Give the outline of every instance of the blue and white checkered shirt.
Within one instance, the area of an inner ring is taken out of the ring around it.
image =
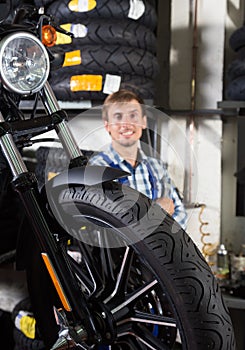
[[[121,157],[110,145],[107,151],[101,152],[90,159],[89,163],[92,165],[101,165],[114,167],[122,169],[124,171],[131,173],[131,176],[128,176],[125,183],[153,200],[163,197],[167,197],[173,200],[175,209],[173,215],[173,217],[185,230],[187,221],[187,214],[177,189],[176,188],[168,173],[166,166],[163,161],[155,158],[146,156],[144,152],[139,149],[137,160],[137,166],[134,167]]]

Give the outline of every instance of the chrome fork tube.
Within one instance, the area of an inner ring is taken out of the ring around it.
[[[79,148],[72,133],[71,132],[67,123],[64,119],[54,127],[58,136],[69,158],[69,159],[73,159],[83,155]],[[60,108],[57,100],[55,95],[52,90],[49,83],[47,81],[41,93],[42,101],[48,113],[51,114],[56,112],[60,110]]]
[[[61,109],[60,108],[58,102],[54,93],[51,88],[49,83],[47,82],[46,82],[42,90],[40,91],[42,99],[44,106],[49,114],[51,114],[56,112]]]
[[[8,133],[6,133],[0,137],[0,145],[3,153],[10,167],[12,173],[15,178],[19,175],[28,171],[24,162],[17,147],[16,146],[12,135]],[[4,122],[4,119],[1,112],[0,113],[0,122]]]

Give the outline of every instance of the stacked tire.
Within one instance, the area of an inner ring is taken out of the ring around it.
[[[229,44],[231,48],[236,54],[236,58],[230,63],[228,67],[227,74],[228,83],[225,91],[225,95],[226,99],[230,100],[243,101],[245,100],[245,26],[242,26],[233,32],[229,40]]]
[[[46,1],[36,0],[37,5],[44,5],[46,13],[53,16],[56,22],[61,26],[63,30],[72,33],[73,37],[61,33],[57,34],[56,45],[49,49],[55,55],[59,52],[64,53],[64,60],[61,67],[57,69],[52,68],[49,81],[58,99],[64,101],[75,101],[86,100],[101,101],[110,93],[123,88],[131,89],[137,93],[144,99],[154,100],[154,81],[159,71],[159,67],[156,55],[156,34],[157,17],[154,2],[145,0],[106,0],[94,1],[64,0]]]
[[[40,146],[36,151],[36,156],[37,164],[35,170],[36,177],[37,177],[40,188],[46,183],[46,181],[54,175],[68,169],[69,165],[69,160],[63,148],[54,147],[50,147]],[[85,157],[90,158],[96,152],[85,150],[81,150]]]
[[[36,325],[36,321],[32,311],[31,303],[29,297],[28,297],[18,302],[14,308],[11,315],[14,326],[13,330],[14,350],[46,350],[45,346],[42,340],[38,329]]]

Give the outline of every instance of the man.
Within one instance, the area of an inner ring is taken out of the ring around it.
[[[146,156],[144,152],[139,147],[139,140],[142,134],[142,130],[147,127],[147,122],[145,112],[144,103],[139,96],[130,91],[124,90],[120,90],[107,97],[103,104],[102,115],[105,127],[111,137],[112,141],[106,152],[101,152],[90,160],[90,164],[97,165],[106,165],[124,170],[132,174],[126,178],[119,179],[120,182],[126,184],[144,194],[156,202],[166,211],[185,229],[186,225],[187,215],[179,194],[168,174],[166,167],[162,161],[155,158]]]

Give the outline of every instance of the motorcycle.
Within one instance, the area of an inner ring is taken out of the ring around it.
[[[0,23],[0,74],[1,78],[0,107],[1,189],[1,197],[7,199],[10,206],[16,205],[17,210],[13,214],[13,218],[24,210],[16,245],[17,267],[25,269],[29,293],[37,324],[47,349],[55,350],[68,349],[145,349],[183,349],[187,350],[236,349],[232,323],[218,284],[202,254],[188,235],[166,212],[148,198],[134,190],[119,183],[115,180],[126,175],[124,171],[107,167],[89,166],[88,160],[78,146],[68,126],[66,113],[61,109],[48,81],[50,66],[56,59],[42,42],[41,30],[45,22],[53,22],[30,5],[18,5],[13,12],[13,2],[8,2],[10,11]],[[23,149],[32,145],[34,137],[50,130],[55,130],[69,160],[68,168],[40,186],[34,172],[28,170],[23,155]],[[33,101],[33,110],[30,116],[21,111],[20,103],[27,98]],[[43,104],[45,115],[36,112],[38,100]],[[7,203],[2,200],[1,207],[5,208]],[[11,184],[11,197],[7,190]]]

